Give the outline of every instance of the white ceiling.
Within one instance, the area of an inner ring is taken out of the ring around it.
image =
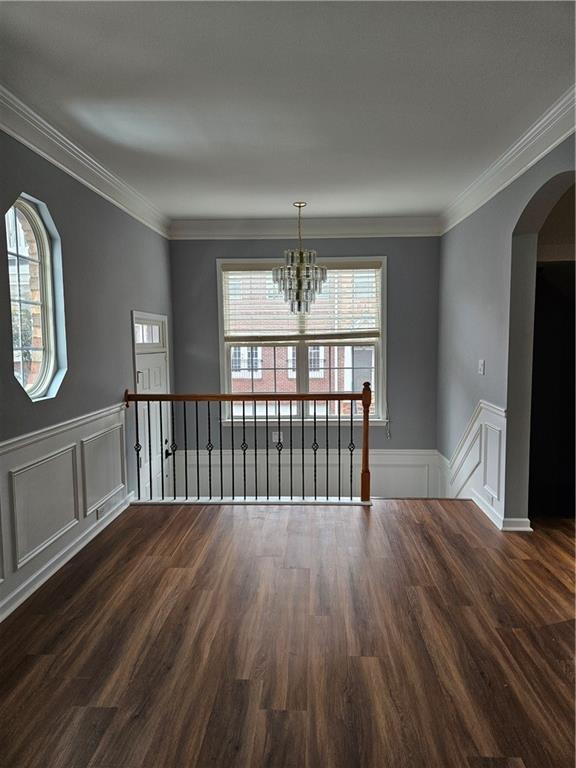
[[[442,211],[568,89],[574,78],[574,5],[568,2],[182,2],[47,2],[0,2],[0,81],[37,113],[148,199],[169,218],[290,217],[294,199],[309,200],[311,217],[433,215]]]

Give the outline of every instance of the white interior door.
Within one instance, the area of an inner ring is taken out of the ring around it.
[[[142,499],[159,498],[170,495],[172,491],[172,459],[169,448],[172,442],[171,425],[169,403],[150,402],[138,404],[139,441],[142,447],[140,453],[140,485]],[[134,356],[136,375],[136,393],[150,395],[169,393],[169,370],[166,317],[134,312],[133,317],[134,343]]]

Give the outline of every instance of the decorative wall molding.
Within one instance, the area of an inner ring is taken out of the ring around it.
[[[294,237],[294,223],[292,219],[168,219],[154,205],[126,182],[107,169],[88,153],[68,138],[6,88],[0,84],[0,128],[136,219],[160,234],[174,240],[244,239],[282,239]],[[572,85],[534,124],[479,176],[442,212],[425,216],[406,216],[307,218],[307,237],[312,238],[417,237],[442,235],[482,206],[575,131],[575,89]]]
[[[385,216],[375,217],[306,218],[306,235],[308,239],[391,237],[418,237],[437,236],[441,234],[441,222],[438,216]],[[294,235],[294,220],[287,218],[267,219],[199,219],[171,220],[169,227],[169,239],[174,240],[249,239],[292,239]]]
[[[446,232],[473,213],[527,170],[566,138],[575,131],[575,88],[573,84],[535,123],[457,197],[442,215],[442,233]]]
[[[78,460],[76,443],[59,449],[52,453],[39,457],[26,465],[10,472],[12,496],[12,521],[14,536],[15,566],[18,570],[79,523],[80,517],[78,498]]]
[[[63,422],[40,429],[32,433],[28,433],[11,438],[0,443],[0,456],[14,451],[44,440],[75,428],[85,426],[97,420],[123,413],[126,409],[125,403],[119,403]]]
[[[505,518],[504,480],[505,470],[506,410],[481,399],[476,407],[460,440],[451,459],[439,455],[440,487],[441,494],[450,498],[471,498],[500,530],[511,531],[530,531],[531,527],[528,518]]]
[[[0,600],[0,623],[53,575],[67,562],[127,508],[133,501],[133,493],[131,493],[114,505],[106,515],[87,529],[79,536],[45,563],[42,567],[23,582],[9,594]]]
[[[372,493],[373,498],[434,498],[440,495],[441,474],[438,453],[435,449],[418,450],[370,449]],[[338,467],[336,449],[329,452],[328,497],[333,501],[338,495]],[[202,503],[207,503],[209,467],[207,451],[201,450],[198,455],[200,476],[200,498]],[[224,449],[222,456],[222,463],[224,470],[224,498],[227,502],[232,498],[231,479],[232,457],[230,449]],[[188,469],[190,502],[196,499],[196,452],[188,449],[186,456]],[[306,449],[304,456],[307,504],[313,496],[312,482],[313,451]],[[277,457],[271,450],[269,463],[270,475],[270,501],[278,500]],[[219,468],[219,455],[215,452],[212,458],[212,487],[213,503],[220,503]],[[259,452],[257,466],[259,501],[265,500],[265,487],[266,467],[264,452]],[[318,502],[326,499],[326,477],[324,457],[319,456],[317,467]],[[254,452],[246,451],[247,498],[254,498]],[[184,475],[184,451],[179,450],[176,457],[177,499],[179,503],[183,502],[181,480]],[[290,498],[288,458],[284,452],[282,460],[281,496],[284,501]],[[294,496],[297,502],[300,485],[302,458],[300,450],[293,454]],[[341,494],[349,494],[349,459],[347,449],[343,449],[341,481]],[[243,496],[242,463],[237,453],[234,469],[236,496]],[[359,448],[354,458],[353,479],[353,497],[359,496],[360,454]],[[165,491],[166,502],[173,495],[168,475]],[[148,499],[143,498],[142,503],[149,503]],[[155,497],[154,504],[160,500]]]
[[[147,199],[123,180],[107,169],[88,153],[68,138],[6,88],[0,84],[0,128],[109,201],[136,219],[165,237],[167,233],[167,219]]]
[[[125,474],[124,405],[119,404],[0,444],[0,576],[0,619],[11,611],[129,503]]]
[[[83,480],[83,491],[84,513],[86,517],[101,507],[114,496],[125,489],[126,483],[125,469],[124,428],[123,424],[119,423],[100,431],[81,441]]]

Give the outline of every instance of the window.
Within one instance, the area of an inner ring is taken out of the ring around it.
[[[162,321],[140,319],[134,322],[134,338],[137,345],[159,346],[164,347],[164,341],[162,337]]]
[[[241,378],[245,379],[260,378],[262,374],[262,348],[257,346],[232,346],[230,350],[230,361],[232,378],[240,379]]]
[[[334,260],[327,263],[328,275],[324,288],[307,316],[293,315],[281,296],[274,289],[271,272],[272,264],[267,261],[254,263],[224,262],[220,264],[221,276],[223,379],[227,391],[233,393],[279,393],[314,392],[323,393],[361,391],[364,381],[371,382],[373,390],[372,414],[384,417],[381,336],[381,298],[382,264],[377,261],[344,262]],[[329,416],[337,417],[337,402],[329,404]],[[318,402],[318,413],[326,412],[320,398]],[[281,414],[288,413],[289,404],[281,405]],[[360,405],[355,410],[360,415]]]
[[[22,194],[5,214],[11,312],[14,376],[32,400],[54,395],[65,372],[65,340],[57,334],[56,319],[63,321],[63,307],[62,284],[54,281],[55,261],[60,274],[61,266],[60,259],[59,238],[45,205]]]
[[[316,345],[313,345],[308,348],[308,369],[310,378],[324,378],[324,359],[325,347]]]

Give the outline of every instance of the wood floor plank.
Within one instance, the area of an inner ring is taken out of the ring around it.
[[[571,768],[574,764],[574,524],[566,520],[536,522],[534,534],[503,534],[469,501],[424,499],[378,501],[371,507],[256,506],[133,506],[121,515],[0,626],[0,768],[379,768]]]

